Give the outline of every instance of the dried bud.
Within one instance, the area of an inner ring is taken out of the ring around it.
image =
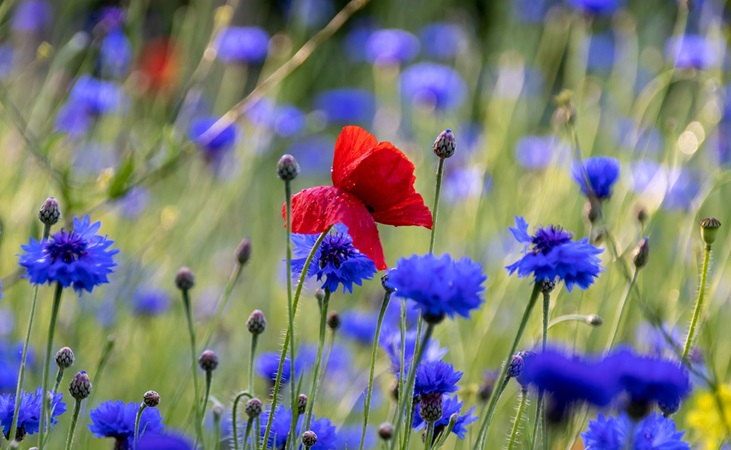
[[[586,323],[592,326],[600,326],[603,324],[603,320],[600,316],[592,314],[593,315],[590,315],[586,316]]]
[[[202,352],[199,357],[198,362],[201,369],[207,372],[210,372],[214,370],[218,367],[219,362],[217,354],[212,350],[207,349]]]
[[[392,424],[388,422],[384,422],[379,426],[378,430],[378,434],[380,438],[386,441],[390,440],[393,436],[394,430],[394,428]]]
[[[69,347],[63,347],[56,353],[55,360],[57,364],[60,369],[66,369],[70,367],[74,364],[75,357],[72,351]]]
[[[701,231],[702,238],[707,245],[711,245],[715,241],[717,229],[720,228],[721,224],[716,218],[711,217],[705,218],[700,221]]]
[[[263,405],[260,399],[256,398],[252,398],[246,403],[245,408],[245,412],[250,419],[253,419],[257,417],[262,413]]]
[[[649,254],[649,247],[648,238],[646,237],[640,241],[634,251],[634,256],[633,261],[636,268],[637,269],[643,268],[646,264],[648,260]]]
[[[77,373],[71,381],[69,385],[69,391],[72,397],[78,401],[80,401],[88,397],[91,393],[92,385],[86,371],[82,371]]]
[[[245,237],[238,246],[235,252],[236,259],[241,266],[245,265],[249,261],[251,254],[251,240],[247,237]]]
[[[308,399],[307,395],[303,394],[299,394],[297,404],[297,410],[300,415],[305,413],[307,405]]]
[[[433,144],[433,150],[435,154],[441,159],[449,158],[455,153],[456,145],[454,136],[451,130],[447,129],[438,135],[436,139]]]
[[[328,315],[327,320],[327,324],[329,328],[333,331],[336,331],[340,326],[340,316],[338,312],[336,311],[331,311]]]
[[[176,275],[175,280],[176,287],[182,291],[186,291],[191,289],[195,284],[195,279],[193,274],[191,270],[187,267],[183,267],[179,269]]]
[[[302,443],[306,448],[310,448],[316,444],[317,440],[317,436],[314,432],[310,430],[311,431],[305,431],[302,436]]]
[[[49,197],[43,204],[40,208],[38,214],[39,219],[43,224],[47,226],[51,226],[55,224],[59,221],[61,215],[60,208],[58,203],[54,197]]]
[[[265,316],[263,312],[257,309],[252,312],[247,321],[246,326],[249,332],[254,335],[258,335],[264,332],[267,324]]]
[[[146,392],[145,393],[143,397],[143,404],[148,407],[155,407],[159,405],[160,401],[160,395],[155,391],[151,390]]]
[[[297,176],[300,169],[298,164],[295,158],[291,155],[285,153],[280,159],[277,166],[277,171],[279,178],[285,181],[290,181],[294,180]]]

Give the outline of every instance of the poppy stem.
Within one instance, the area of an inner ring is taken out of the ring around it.
[[[443,174],[444,162],[445,158],[439,158],[435,190],[435,194],[433,206],[432,211],[432,227],[431,231],[429,253],[433,253],[436,233],[437,226],[438,210],[439,200]]]
[[[53,302],[51,319],[49,325],[49,329],[43,370],[42,375],[42,393],[43,397],[41,403],[41,416],[39,430],[39,437],[38,442],[39,446],[39,450],[43,450],[45,430],[50,419],[48,415],[50,411],[48,397],[48,376],[50,369],[50,363],[53,344],[53,339],[60,306],[63,289],[61,283],[57,282]]]
[[[326,287],[324,296],[320,304],[320,311],[321,315],[318,346],[314,368],[312,382],[308,396],[306,414],[304,420],[304,425],[303,430],[309,430],[314,406],[319,388],[320,374],[322,363],[322,359],[323,349],[325,345],[325,338],[327,326],[327,314],[329,305],[329,301],[331,293]]]
[[[364,405],[364,415],[363,426],[361,432],[361,437],[359,446],[359,450],[363,450],[368,422],[370,409],[370,405],[372,393],[375,367],[375,362],[382,323],[389,303],[392,292],[391,290],[386,290],[382,303],[376,327],[372,348],[368,384]]]

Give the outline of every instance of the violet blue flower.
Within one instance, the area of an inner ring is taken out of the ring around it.
[[[115,449],[126,450],[132,450],[136,416],[139,409],[139,403],[131,402],[126,404],[119,400],[102,402],[97,408],[90,411],[89,416],[92,422],[87,426],[93,435],[99,438],[110,437],[115,439]],[[160,433],[164,428],[161,416],[157,408],[147,408],[142,412],[139,427],[141,437],[148,433]]]
[[[467,87],[460,74],[448,66],[427,62],[422,62],[409,67],[401,75],[400,84],[402,96],[411,103],[431,107],[438,111],[448,111],[458,108],[463,102],[467,93]]]
[[[369,61],[376,64],[400,64],[408,61],[412,59],[418,54],[420,45],[417,37],[410,33],[403,30],[395,29],[383,29],[371,33],[368,38],[366,44],[366,56]]]
[[[214,45],[217,51],[217,57],[221,60],[227,63],[258,63],[264,61],[268,53],[269,34],[261,28],[255,27],[228,27],[221,31],[217,37]]]

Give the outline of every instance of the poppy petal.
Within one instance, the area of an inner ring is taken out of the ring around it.
[[[353,240],[353,245],[360,251],[374,261],[378,270],[383,270],[387,268],[376,224],[372,216],[366,207],[356,196],[336,187],[321,186],[306,189],[292,196],[292,229],[293,233],[312,234],[321,233],[337,223],[345,224]],[[286,221],[286,204],[282,210],[282,216]]]
[[[368,132],[362,128],[355,126],[345,126],[341,132],[335,144],[334,157],[332,171],[332,177],[333,185],[348,191],[352,188],[355,182],[351,177],[358,167],[361,160],[369,155],[378,144],[378,140]]]

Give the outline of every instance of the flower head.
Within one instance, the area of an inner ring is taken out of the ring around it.
[[[114,29],[107,34],[101,42],[100,55],[100,63],[102,68],[102,72],[116,78],[123,77],[129,69],[133,55],[133,49],[127,37],[121,29]]]
[[[684,69],[688,69],[692,68],[701,70],[719,66],[723,60],[723,46],[700,35],[691,34],[687,34],[676,38],[671,36],[666,45],[666,54],[668,58],[672,60],[677,68]]]
[[[586,289],[594,282],[601,270],[600,260],[596,255],[600,254],[603,250],[591,245],[586,238],[579,241],[572,241],[572,234],[556,226],[552,226],[545,228],[538,228],[534,236],[528,235],[528,225],[524,218],[517,216],[516,221],[516,227],[510,230],[517,241],[526,244],[525,254],[521,259],[506,267],[510,274],[517,272],[519,277],[524,277],[532,274],[536,281],[548,280],[553,281],[557,278],[564,281],[568,290],[571,291],[574,285],[578,285],[581,289]]]
[[[335,233],[329,234],[325,237],[316,252],[307,271],[307,277],[317,276],[317,280],[321,281],[324,275],[326,279],[321,287],[334,293],[341,284],[344,292],[352,292],[353,284],[362,285],[362,279],[372,279],[376,271],[374,262],[354,247],[353,242],[345,226],[338,224],[335,228]],[[295,234],[291,237],[294,247],[292,265],[293,275],[297,276],[305,270],[304,265],[308,256],[317,240],[317,235],[309,235]]]
[[[375,222],[398,226],[415,225],[431,228],[432,224],[431,214],[420,195],[414,189],[414,166],[401,151],[388,142],[378,143],[375,137],[359,127],[349,126],[343,129],[336,143],[332,172],[333,186],[319,186],[303,190],[292,197],[292,232],[302,234],[314,234],[323,232],[337,223],[345,224],[352,239],[353,246],[374,262],[378,270],[387,268]],[[286,220],[286,206],[282,205],[282,215]]]
[[[466,49],[468,39],[463,28],[455,24],[444,22],[436,22],[423,27],[420,33],[420,39],[425,52],[433,57],[446,59],[452,58]]]
[[[264,61],[268,53],[269,34],[261,28],[255,27],[228,27],[221,31],[216,39],[215,46],[218,58],[227,63],[239,62],[246,63],[256,63]]]
[[[412,103],[430,107],[438,111],[448,111],[458,108],[465,99],[467,92],[467,87],[460,74],[448,66],[427,62],[422,62],[407,68],[401,75],[400,83],[402,95]]]
[[[690,450],[690,445],[682,440],[683,432],[676,431],[676,426],[673,420],[654,413],[635,424],[630,419],[626,414],[622,413],[616,418],[611,417],[605,418],[601,413],[597,419],[589,422],[588,430],[581,434],[586,450],[622,450],[628,448],[634,450]]]
[[[52,235],[49,239],[39,242],[32,238],[28,244],[20,247],[26,252],[19,257],[19,264],[27,270],[26,275],[32,284],[41,284],[57,282],[64,287],[73,286],[74,290],[80,293],[84,290],[91,292],[94,287],[101,284],[108,283],[107,275],[113,272],[112,268],[116,266],[113,257],[119,250],[109,248],[114,242],[101,235],[96,234],[101,226],[100,222],[90,223],[89,216],[84,216],[80,221],[77,217],[73,219],[74,227],[72,231],[62,230]]]
[[[611,417],[605,417],[600,413],[596,419],[589,422],[587,431],[581,434],[586,449],[621,450],[624,448],[632,434],[633,423],[625,413],[621,413],[617,418]]]
[[[147,316],[152,317],[164,313],[170,308],[171,304],[170,296],[166,291],[158,289],[137,289],[132,296],[132,304],[134,314],[140,316]]]
[[[611,14],[621,6],[622,2],[621,0],[567,0],[567,3],[572,7],[585,13],[600,15],[606,15]]]
[[[19,409],[16,436],[23,436],[26,434],[33,434],[39,431],[40,427],[40,420],[43,395],[42,388],[38,387],[35,393],[31,393],[21,392],[21,399]],[[3,432],[7,437],[10,432],[11,424],[15,409],[15,394],[4,394],[0,396],[0,425],[3,429]],[[53,396],[51,403],[52,413],[51,422],[52,426],[58,423],[57,417],[66,411],[66,404],[61,401],[63,395],[58,393]]]
[[[373,120],[376,110],[376,100],[374,94],[368,90],[353,88],[341,88],[324,91],[318,94],[314,101],[315,109],[321,112],[328,123],[337,124],[357,124],[365,126],[370,125]]]
[[[139,409],[139,403],[131,402],[126,404],[121,400],[103,402],[97,408],[90,411],[89,415],[92,423],[88,424],[89,429],[96,438],[111,437],[115,439],[119,449],[132,450],[136,416]],[[162,418],[157,408],[147,408],[142,412],[139,427],[141,436],[147,433],[157,433],[163,430]]]
[[[188,131],[188,138],[195,143],[202,152],[205,159],[209,162],[219,162],[226,153],[235,145],[238,135],[237,130],[234,125],[229,125],[216,134],[212,131],[208,134],[208,130],[219,120],[215,117],[207,117],[198,119],[192,122]],[[210,134],[210,138],[205,135]]]
[[[383,29],[371,33],[366,42],[366,58],[371,62],[377,64],[399,64],[411,60],[418,54],[420,45],[417,37],[410,33],[403,30],[395,29]]]
[[[583,194],[587,196],[593,196],[600,200],[606,199],[610,197],[612,192],[612,188],[618,179],[620,166],[619,161],[614,158],[606,157],[592,157],[584,160],[582,165],[575,162],[572,168],[572,177],[580,187]],[[586,184],[588,178],[589,185]]]
[[[438,258],[431,254],[421,256],[413,256],[409,258],[403,258],[398,261],[396,268],[389,273],[389,284],[396,289],[396,296],[415,301],[425,316],[438,318],[446,315],[452,318],[457,314],[466,318],[470,317],[470,311],[479,307],[483,300],[481,296],[484,289],[483,283],[486,279],[481,266],[467,258],[463,258],[457,261],[453,260],[450,255],[446,254]]]
[[[255,368],[258,375],[273,383],[275,382],[280,360],[280,355],[276,352],[266,352],[260,354],[257,358],[255,365]],[[281,380],[282,383],[288,383],[291,377],[291,366],[289,357],[285,357],[282,371]]]
[[[452,365],[438,359],[437,361],[425,362],[419,364],[416,370],[415,378],[414,395],[427,396],[439,395],[454,392],[459,388],[455,384],[462,378],[463,372],[455,371]]]
[[[136,446],[136,450],[194,450],[193,443],[186,437],[178,434],[168,433],[145,433],[140,439]]]
[[[463,415],[459,415],[462,409],[463,403],[459,401],[457,397],[451,397],[444,395],[442,399],[442,417],[434,423],[435,429],[434,434],[436,438],[447,428],[450,418],[453,414],[458,414],[457,419],[452,429],[452,433],[458,436],[459,439],[465,439],[466,426],[476,421],[478,417],[473,415],[475,408],[474,406]],[[419,413],[419,408],[415,408],[415,413],[412,423],[412,427],[416,429],[422,428],[425,422]]]
[[[292,411],[280,405],[272,416],[271,410],[264,412],[260,417],[260,433],[259,437],[263,440],[269,419],[273,420],[268,441],[263,447],[273,449],[280,449],[286,444],[292,418]],[[315,433],[317,437],[317,443],[310,448],[313,450],[335,450],[338,442],[335,428],[328,419],[324,418],[317,419],[313,416],[311,421],[309,430]],[[300,415],[295,430],[295,435],[300,436],[302,431],[303,415]]]

